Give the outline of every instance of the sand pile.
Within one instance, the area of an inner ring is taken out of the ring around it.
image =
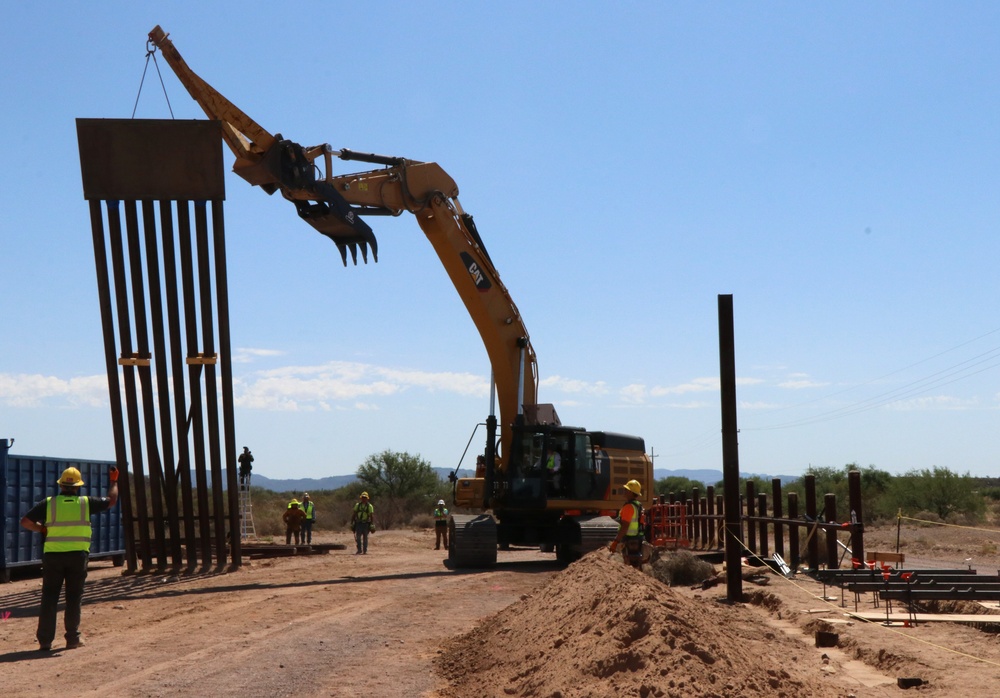
[[[543,589],[483,621],[475,630],[451,642],[437,661],[437,669],[451,683],[444,696],[516,696],[548,698],[572,698],[616,696],[755,697],[831,698],[845,694],[832,683],[817,682],[815,665],[819,660],[807,645],[765,625],[758,609],[723,603],[725,591],[711,590],[700,597],[670,588],[649,576],[624,565],[604,551],[595,551],[569,567]]]

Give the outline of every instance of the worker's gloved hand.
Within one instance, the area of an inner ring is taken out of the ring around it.
[[[614,554],[617,550],[618,542],[616,541],[612,541],[609,546],[610,551]]]
[[[44,524],[40,524],[41,528],[40,533],[43,537],[47,536],[47,528]]]
[[[109,478],[112,483],[117,482],[119,475],[119,469],[115,466],[111,466],[109,473]]]

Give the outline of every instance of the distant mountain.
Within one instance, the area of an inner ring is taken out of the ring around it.
[[[281,479],[273,479],[254,473],[252,477],[252,486],[275,492],[296,492],[300,493],[307,492],[339,489],[354,483],[357,479],[355,475],[332,476],[323,478]],[[447,468],[432,468],[441,480],[447,480],[449,474],[454,470]],[[473,470],[458,470],[458,477],[473,477]]]
[[[275,492],[305,492],[338,489],[347,486],[356,481],[356,476],[351,475],[332,476],[323,478],[273,479],[253,473],[251,485]],[[702,469],[682,469],[676,470],[654,469],[654,479],[659,480],[669,477],[680,477],[702,483],[706,486],[715,485],[723,479],[722,470]],[[798,480],[799,476],[782,475],[776,476],[761,474],[742,473],[742,477],[759,477],[765,480],[770,480],[774,477],[780,478],[783,485]],[[449,468],[432,468],[441,480],[447,480],[449,475],[453,470]],[[474,471],[470,469],[462,469],[457,472],[458,477],[474,477]]]
[[[678,470],[654,469],[654,479],[659,480],[669,477],[680,477],[685,478],[713,486],[723,480],[723,472],[719,470],[704,469],[698,470],[688,470],[682,469]],[[801,476],[758,474],[760,473],[741,473],[741,478],[759,478],[768,481],[774,478],[779,478],[783,485],[799,480]]]
[[[339,489],[356,481],[356,477],[352,475],[334,476],[322,478],[280,479],[273,479],[254,473],[251,480],[251,485],[275,492],[295,492],[300,493],[314,491]]]
[[[676,477],[685,478],[700,482],[706,485],[714,485],[723,479],[723,474],[721,470],[701,469],[694,469],[690,470],[686,469],[673,470],[661,469],[654,469],[654,479],[659,480],[669,477]]]

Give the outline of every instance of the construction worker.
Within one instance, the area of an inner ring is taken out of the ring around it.
[[[301,507],[306,516],[302,522],[302,528],[301,539],[303,544],[311,544],[312,528],[315,521],[315,507],[308,492],[304,493]]]
[[[368,535],[375,532],[373,516],[373,506],[369,500],[369,496],[367,492],[362,492],[359,498],[359,502],[355,503],[353,510],[351,521],[351,528],[354,533],[357,549],[355,554],[367,554],[368,542]]]
[[[57,606],[62,588],[65,583],[65,607],[64,618],[66,649],[76,649],[84,644],[79,631],[82,600],[87,571],[92,532],[90,517],[114,507],[118,499],[118,469],[112,465],[109,474],[108,497],[88,497],[78,495],[83,482],[80,471],[74,467],[67,467],[57,481],[60,487],[59,495],[47,498],[34,505],[21,519],[20,525],[27,530],[41,533],[43,537],[43,549],[42,598],[36,635],[40,651],[50,652],[56,631]]]
[[[282,518],[286,525],[286,544],[291,544],[292,537],[294,537],[296,546],[300,544],[300,533],[303,522],[305,518],[305,513],[300,507],[300,502],[296,499],[292,499],[288,504],[288,506]]]
[[[554,445],[550,443],[547,448],[545,464],[547,475],[550,485],[549,490],[551,495],[558,495],[561,490],[561,454],[558,448]]]
[[[440,550],[442,539],[446,550],[449,546],[448,541],[448,518],[449,512],[445,505],[445,501],[442,499],[438,501],[433,513],[435,520],[435,529],[436,541],[435,550]]]
[[[627,501],[620,511],[618,518],[620,523],[619,530],[615,539],[609,546],[612,553],[616,552],[619,546],[624,542],[622,553],[625,563],[636,568],[641,568],[643,560],[643,549],[644,533],[642,523],[642,507],[638,500],[641,495],[641,484],[635,480],[630,480],[624,486],[627,493]]]
[[[250,477],[251,477],[252,465],[254,458],[248,447],[244,446],[243,449],[243,453],[238,457],[239,469],[239,479],[240,485],[249,485]]]

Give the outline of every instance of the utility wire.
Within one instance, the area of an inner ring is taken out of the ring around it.
[[[818,423],[856,414],[873,409],[947,385],[963,380],[1000,366],[1000,347],[993,347],[983,353],[911,382],[889,391],[820,414],[770,426],[748,427],[746,431],[763,431],[789,428]],[[966,346],[1000,331],[997,329],[917,362],[856,386],[781,409],[785,410],[799,407],[817,402],[873,384]]]

